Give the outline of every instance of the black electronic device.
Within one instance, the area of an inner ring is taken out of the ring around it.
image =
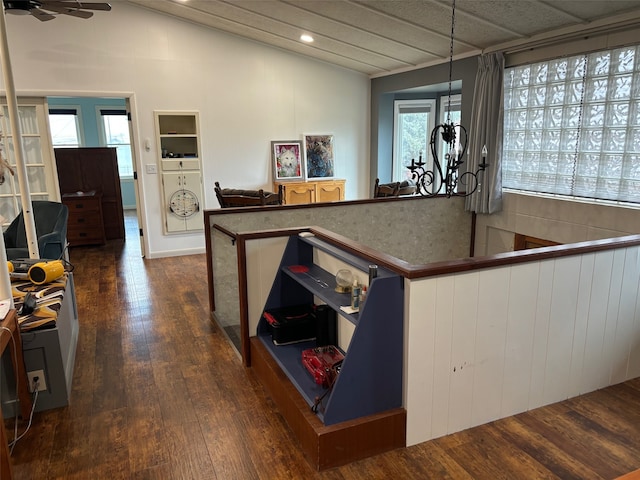
[[[285,345],[310,340],[315,338],[316,332],[315,316],[313,314],[313,305],[305,304],[272,309],[263,313],[263,316],[267,322],[269,330],[271,334],[274,345]]]
[[[30,292],[28,292],[23,300],[22,306],[19,312],[20,315],[27,315],[31,313],[35,310],[36,306],[36,297]]]
[[[320,304],[315,306],[314,311],[314,315],[316,319],[316,346],[319,347],[329,345],[335,345],[337,342],[337,316],[335,310],[325,304]]]

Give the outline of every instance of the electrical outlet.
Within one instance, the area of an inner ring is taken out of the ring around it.
[[[28,381],[29,387],[29,391],[32,392],[34,391],[34,386],[35,382],[34,380],[37,376],[38,380],[38,391],[46,391],[47,389],[44,372],[43,370],[37,370],[35,371],[27,372]]]

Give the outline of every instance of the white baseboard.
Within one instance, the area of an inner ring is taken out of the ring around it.
[[[206,252],[205,247],[198,247],[200,248],[195,248],[179,250],[171,250],[148,253],[145,257],[149,259],[168,257],[179,256],[202,254]]]

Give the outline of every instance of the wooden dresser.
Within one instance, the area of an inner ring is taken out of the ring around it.
[[[67,233],[67,237],[70,247],[85,245],[90,245],[103,244],[106,242],[102,210],[102,196],[99,192],[93,191],[85,192],[67,193],[62,195],[62,203],[68,207],[69,211]]]
[[[274,191],[278,191],[279,185],[283,185],[283,203],[287,205],[313,203],[342,201],[345,197],[345,186],[346,180],[342,179],[333,179],[329,180],[306,181],[294,182],[274,182]]]
[[[96,191],[101,193],[101,206],[105,239],[125,241],[124,218],[120,180],[118,170],[116,147],[84,147],[82,148],[56,148],[55,153],[60,191],[63,197],[68,194]]]

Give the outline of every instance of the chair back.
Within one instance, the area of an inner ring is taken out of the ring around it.
[[[411,195],[415,194],[417,190],[417,186],[411,181],[404,181],[399,184],[397,195],[400,196]]]
[[[374,188],[374,193],[373,197],[376,198],[389,197],[393,197],[398,195],[398,190],[401,182],[395,182],[383,184],[380,184],[378,178],[376,178]]]
[[[60,202],[40,201],[33,200],[32,207],[40,258],[51,259],[60,258],[65,247],[68,218],[68,207]],[[23,212],[21,211],[11,223],[4,233],[5,245],[8,257],[17,258],[28,257],[28,246]]]
[[[257,190],[229,189],[228,188],[222,189],[216,180],[214,189],[221,208],[245,207],[252,206],[282,205],[282,185],[279,185],[278,193],[269,192],[261,189]]]

